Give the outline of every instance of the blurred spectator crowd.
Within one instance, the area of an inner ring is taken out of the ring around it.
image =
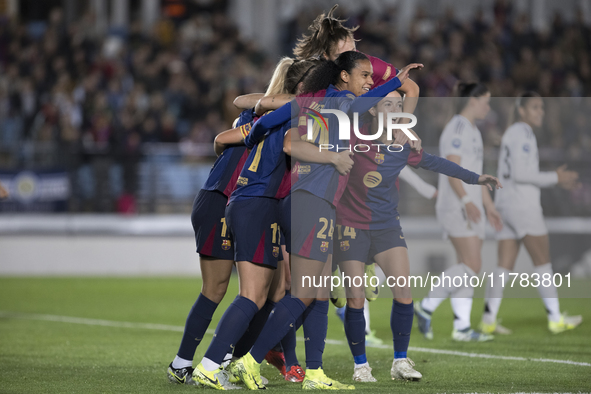
[[[115,195],[135,195],[137,188],[137,166],[142,159],[143,143],[182,143],[188,146],[212,142],[216,134],[228,128],[238,112],[231,102],[240,94],[264,91],[277,59],[261,50],[254,41],[242,40],[236,27],[228,17],[224,1],[182,20],[162,18],[150,33],[145,33],[139,21],[132,22],[127,31],[108,35],[96,34],[92,11],[73,23],[65,24],[61,9],[54,9],[46,22],[24,23],[0,19],[0,168],[59,167],[72,171],[72,181],[80,194],[90,196],[102,187],[93,180],[97,171],[120,180],[117,186],[108,185]],[[398,67],[418,60],[425,64],[425,70],[412,76],[421,87],[421,97],[445,97],[450,95],[457,80],[481,80],[489,86],[494,96],[511,97],[526,89],[534,89],[546,97],[586,97],[591,91],[591,30],[580,20],[568,24],[557,15],[548,31],[533,32],[527,15],[514,15],[510,3],[498,0],[492,23],[486,23],[481,14],[468,22],[459,23],[451,11],[437,19],[428,18],[423,10],[419,10],[404,37],[398,37],[394,28],[396,8],[385,8],[378,16],[368,11],[350,15],[345,8],[339,10],[351,25],[361,25],[356,35],[359,50],[390,61]],[[289,56],[294,44],[321,9],[309,8],[283,26],[283,52]],[[574,145],[578,153],[591,152],[591,138],[586,130],[559,139],[551,133],[539,142],[551,147],[567,149]],[[576,120],[587,126],[589,118]],[[113,162],[119,175],[113,176]]]

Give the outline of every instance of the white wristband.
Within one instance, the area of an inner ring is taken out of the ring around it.
[[[461,199],[461,203],[465,206],[467,204],[472,202],[472,200],[468,194],[465,194]]]

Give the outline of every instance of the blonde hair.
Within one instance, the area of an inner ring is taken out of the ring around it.
[[[294,62],[294,59],[287,57],[285,57],[280,60],[275,68],[274,72],[266,92],[265,91],[265,96],[288,93],[285,88],[285,81],[287,72],[290,67]]]

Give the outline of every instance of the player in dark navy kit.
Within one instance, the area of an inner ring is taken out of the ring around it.
[[[215,163],[205,184],[195,200],[191,218],[195,233],[197,248],[200,258],[203,286],[202,291],[188,315],[182,341],[177,355],[168,369],[168,379],[175,383],[196,384],[192,376],[192,361],[196,349],[205,333],[217,306],[224,296],[228,285],[234,260],[234,245],[225,216],[225,211],[229,196],[235,188],[242,168],[248,157],[249,151],[243,143],[237,143],[227,136],[239,135],[238,142],[248,135],[252,122],[258,118],[254,108],[242,112],[235,124],[236,128],[220,134],[215,138],[214,149],[219,156]],[[272,95],[284,93],[283,86],[286,72],[294,60],[290,59],[290,64],[282,60],[276,68],[268,90],[266,94]],[[235,347],[247,347],[246,351],[251,347],[252,339],[244,337],[239,340]],[[229,347],[227,352],[232,353]]]
[[[167,376],[171,382],[193,385],[197,384],[192,377],[192,361],[197,347],[204,336],[214,313],[225,294],[231,275],[234,258],[234,246],[225,219],[225,210],[228,198],[233,189],[242,167],[248,156],[248,152],[245,146],[232,146],[222,152],[215,162],[203,187],[195,199],[191,216],[192,225],[194,230],[197,250],[199,254],[202,277],[202,290],[187,317],[184,332],[177,355],[167,370]],[[251,123],[255,118],[254,109],[242,111],[236,123],[237,131],[245,135],[249,132]]]
[[[414,363],[406,357],[413,318],[413,306],[408,278],[410,269],[405,239],[400,224],[398,210],[398,174],[407,165],[423,168],[458,178],[469,184],[485,184],[500,187],[499,181],[492,176],[473,173],[448,160],[419,151],[413,151],[408,144],[401,146],[387,141],[385,132],[378,140],[367,144],[360,140],[355,142],[365,145],[354,157],[354,165],[345,191],[337,208],[337,220],[335,258],[345,276],[363,278],[365,262],[375,260],[389,278],[404,280],[390,284],[394,297],[391,315],[391,325],[395,349],[391,375],[393,379],[418,380],[423,376],[413,368]],[[345,314],[345,330],[355,362],[353,380],[365,382],[375,382],[365,354],[365,322],[363,312],[365,297],[364,286],[346,284],[347,308]],[[377,117],[388,113],[401,112],[402,100],[399,93],[393,92],[368,112],[375,117],[370,128],[365,127],[365,134],[379,127]]]
[[[289,169],[283,148],[284,132],[290,128],[291,109],[287,106],[284,119],[278,123],[271,123],[274,118],[270,115],[264,116],[253,126],[252,133],[245,140],[246,147],[252,149],[236,182],[236,188],[231,195],[226,210],[227,225],[235,243],[234,256],[238,270],[240,285],[240,293],[226,311],[217,327],[215,335],[204,357],[193,373],[193,377],[200,383],[216,389],[226,389],[217,372],[228,348],[237,347],[233,352],[238,352],[238,341],[248,329],[248,335],[255,339],[259,335],[253,324],[257,321],[261,329],[274,305],[285,293],[283,285],[282,265],[278,265],[280,236],[278,201],[288,193],[289,187]],[[291,60],[291,65],[286,71],[284,85],[287,92],[293,94],[305,73],[313,66],[315,62],[295,62]],[[263,125],[272,132],[265,135],[256,132],[257,126]],[[255,383],[258,388],[263,387],[260,377]],[[275,112],[283,114],[281,109]]]
[[[292,180],[291,204],[292,208],[291,242],[292,276],[297,279],[292,281],[292,292],[299,298],[284,298],[276,307],[251,351],[236,363],[241,372],[240,377],[249,389],[259,388],[260,365],[266,353],[295,323],[304,312],[310,311],[305,320],[313,319],[316,330],[322,333],[313,355],[318,368],[310,368],[307,349],[307,372],[302,386],[306,389],[320,389],[324,387],[335,389],[355,389],[350,385],[345,385],[326,377],[321,367],[327,321],[326,316],[327,310],[308,309],[317,296],[317,289],[303,287],[300,279],[305,275],[319,278],[332,252],[332,233],[336,219],[335,207],[346,185],[346,176],[341,176],[334,166],[303,160],[298,150],[291,147],[292,158],[299,159],[293,172],[298,176]],[[357,112],[364,113],[391,91],[397,89],[408,76],[409,70],[423,65],[412,64],[404,68],[398,76],[381,87],[370,92],[373,82],[371,64],[365,55],[355,52],[348,52],[341,55],[336,62],[325,62],[314,69],[311,74],[304,82],[304,89],[311,92],[327,89],[322,104],[327,108],[335,108],[347,113]],[[317,144],[331,143],[333,153],[347,142],[339,140],[336,120],[329,119],[329,128],[320,129],[310,142]],[[364,100],[356,100],[356,96],[363,96]],[[294,137],[292,144],[300,139]]]

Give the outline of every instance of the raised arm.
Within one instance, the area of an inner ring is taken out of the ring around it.
[[[253,94],[248,94],[239,96],[235,99],[233,103],[237,108],[244,109],[248,109],[253,108],[262,97],[264,97],[264,94],[260,93],[251,93]]]
[[[423,67],[423,65],[419,63],[412,63],[401,69],[396,77],[383,84],[356,98],[349,102],[345,100],[343,107],[340,107],[342,111],[350,113],[357,112],[361,114],[366,112],[384,98],[389,93],[400,88],[408,79],[410,70],[415,69],[419,69]]]
[[[260,141],[269,130],[277,127],[291,120],[291,103],[288,103],[275,111],[258,119],[255,123],[251,131],[245,139],[245,145],[250,149],[258,142]]]
[[[259,116],[270,110],[275,110],[288,103],[296,97],[295,95],[287,94],[280,94],[276,95],[270,96],[265,96],[260,99],[256,104],[255,109],[255,113]]]
[[[418,98],[420,94],[420,89],[418,85],[412,79],[408,78],[402,85],[398,90],[404,93],[405,97],[403,104],[403,112],[408,113],[414,113],[415,110],[418,103]],[[410,122],[410,119],[406,118],[402,118],[401,122],[406,123]]]

